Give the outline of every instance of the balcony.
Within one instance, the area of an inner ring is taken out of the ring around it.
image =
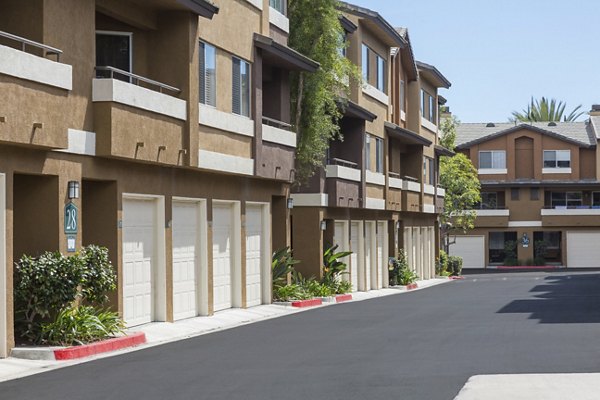
[[[403,176],[403,186],[402,197],[403,211],[416,212],[421,212],[421,183],[415,178],[407,176]]]
[[[556,206],[551,208],[545,208],[541,210],[541,215],[544,216],[600,216],[600,206]]]
[[[437,188],[437,196],[440,197],[445,197],[445,193],[446,193],[445,189],[439,186]]]
[[[331,158],[328,162],[325,168],[325,174],[326,180],[325,185],[329,200],[330,206],[335,207],[360,207],[362,179],[361,169],[358,169],[358,164],[351,161],[338,158]]]
[[[562,206],[548,207],[541,209],[542,226],[571,226],[575,227],[580,226],[593,226],[595,227],[600,225],[600,206],[595,206],[584,205],[580,206]]]
[[[179,89],[117,68],[100,66],[96,68],[98,77],[93,80],[92,98],[94,105],[94,114],[97,137],[97,155],[120,157],[139,160],[181,165],[184,152],[182,146],[187,116],[187,102],[164,92],[179,94]]]
[[[3,91],[0,101],[0,141],[53,149],[68,148],[66,126],[70,125],[70,116],[65,112],[66,101],[72,88],[72,66],[59,62],[61,50],[5,32],[0,31],[0,38],[5,45],[0,45],[0,81]],[[55,61],[47,58],[48,56],[55,57]],[[28,53],[33,50],[36,54]],[[9,43],[15,47],[8,47]]]
[[[275,179],[292,180],[293,178],[295,149],[297,144],[297,135],[292,129],[292,125],[275,119],[263,116],[262,121],[262,138],[261,161],[257,168],[257,173],[261,176]]]
[[[476,224],[477,227],[507,227],[509,223],[510,215],[510,210],[502,207],[488,208],[481,208],[475,209],[477,219]]]

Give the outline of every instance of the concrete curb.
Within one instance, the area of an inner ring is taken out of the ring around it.
[[[335,298],[336,303],[347,302],[345,301],[350,301],[353,299],[352,294],[344,294],[342,295],[337,295]]]
[[[59,361],[66,360],[71,360],[123,349],[146,343],[146,335],[142,332],[137,332],[129,335],[105,340],[89,344],[79,346],[61,347],[32,347],[16,348],[12,350],[11,357],[32,360],[55,360]]]

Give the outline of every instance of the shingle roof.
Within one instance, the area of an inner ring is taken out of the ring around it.
[[[556,126],[549,126],[548,122],[530,123],[523,123],[515,125],[515,123],[495,123],[491,124],[481,123],[463,123],[458,126],[456,143],[458,149],[467,148],[472,145],[478,143],[521,129],[529,129],[573,143],[583,147],[589,147],[596,146],[597,142],[596,136],[600,131],[594,129],[594,125],[598,128],[600,128],[600,117],[592,117],[592,124],[587,121],[583,122],[556,122]],[[594,124],[593,118],[597,118]]]

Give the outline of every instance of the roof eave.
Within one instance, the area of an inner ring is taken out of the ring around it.
[[[219,12],[219,7],[206,0],[177,0],[177,2],[189,9],[191,11],[200,16],[210,19]]]

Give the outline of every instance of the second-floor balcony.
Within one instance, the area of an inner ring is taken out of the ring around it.
[[[541,211],[541,216],[600,216],[600,205],[579,205],[577,206],[564,206],[544,207]]]

